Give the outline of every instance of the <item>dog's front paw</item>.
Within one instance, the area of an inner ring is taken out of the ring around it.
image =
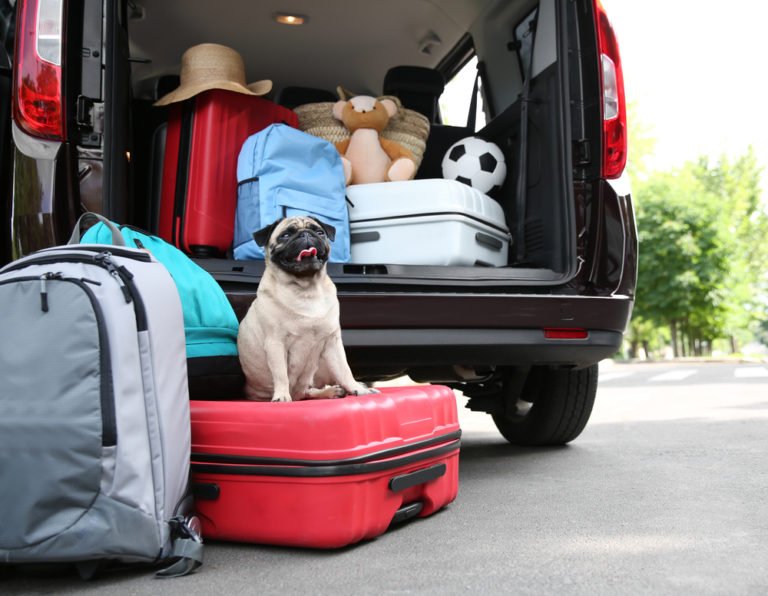
[[[377,394],[381,392],[377,389],[366,387],[365,385],[359,384],[353,389],[347,392],[351,395],[357,396],[366,395]]]
[[[271,401],[274,402],[291,402],[292,398],[288,395],[280,394],[276,394],[272,397]]]
[[[343,398],[347,396],[348,394],[347,390],[343,388],[343,387],[339,385],[334,385],[336,386],[332,386],[332,393],[331,397],[334,398]]]
[[[322,388],[308,388],[306,391],[306,398],[311,399],[332,399],[345,397],[348,393],[344,388],[339,385],[333,385],[329,386],[326,386]]]

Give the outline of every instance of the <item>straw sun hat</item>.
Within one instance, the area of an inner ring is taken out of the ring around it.
[[[272,80],[262,80],[246,85],[244,63],[239,53],[233,49],[222,45],[210,43],[204,43],[189,48],[182,54],[180,76],[180,86],[157,101],[154,105],[161,106],[185,100],[206,90],[215,89],[227,90],[245,94],[259,96],[264,95],[272,89]]]

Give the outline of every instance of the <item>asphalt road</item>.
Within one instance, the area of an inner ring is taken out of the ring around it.
[[[48,572],[2,575],[0,594],[281,594],[560,594],[766,594],[768,586],[768,365],[745,365],[688,363],[603,366],[598,400],[589,426],[577,440],[565,448],[525,449],[508,446],[485,415],[462,410],[463,439],[458,500],[433,517],[407,523],[371,541],[338,551],[326,552],[252,545],[208,544],[204,568],[190,577],[156,581],[145,571],[122,572],[84,583],[74,576]]]

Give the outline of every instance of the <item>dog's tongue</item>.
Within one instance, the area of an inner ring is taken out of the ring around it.
[[[303,249],[296,258],[296,261],[299,262],[306,257],[314,257],[317,255],[317,251],[315,247],[311,247],[307,249]]]

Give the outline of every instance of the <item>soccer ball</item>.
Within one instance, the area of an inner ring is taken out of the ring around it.
[[[500,189],[506,176],[506,167],[504,155],[499,147],[495,144],[474,136],[462,139],[451,146],[446,153],[442,162],[443,178],[459,181],[487,194]]]

